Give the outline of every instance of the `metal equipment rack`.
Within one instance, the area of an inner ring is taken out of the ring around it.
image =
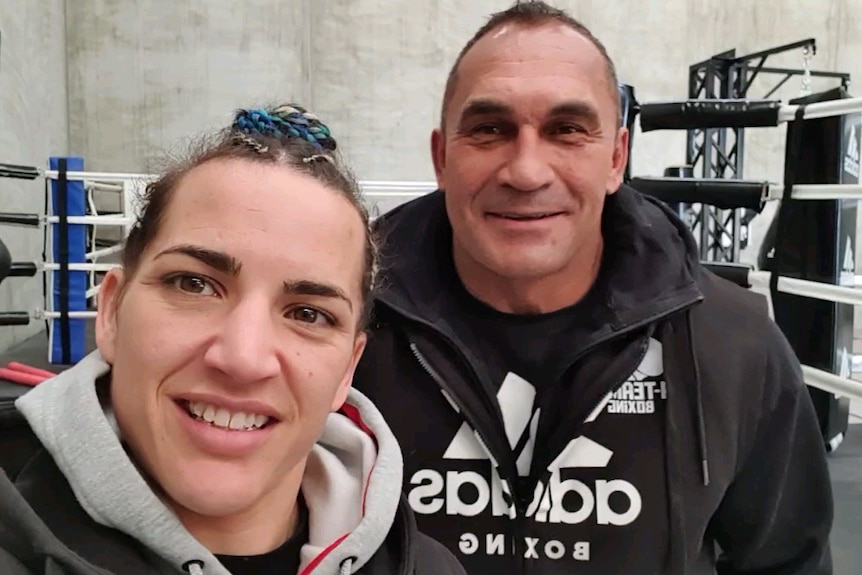
[[[766,75],[781,76],[780,80],[762,97],[766,100],[794,76],[802,76],[803,91],[809,88],[811,77],[836,78],[845,89],[849,86],[850,74],[810,70],[810,58],[816,53],[816,39],[810,38],[742,56],[737,56],[736,49],[728,50],[689,67],[689,99],[745,99],[756,78]],[[746,247],[748,239],[748,225],[755,213],[750,210],[724,210],[701,204],[691,204],[683,207],[692,230],[699,243],[702,261],[738,262],[741,249]],[[697,177],[743,179],[744,142],[744,128],[710,128],[687,131],[686,163],[692,167]],[[803,53],[803,67],[798,69],[771,67],[765,65],[769,57],[800,49]]]

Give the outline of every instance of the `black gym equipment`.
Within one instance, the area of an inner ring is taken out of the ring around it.
[[[769,100],[777,90],[791,79],[801,77],[804,83],[812,78],[836,79],[845,90],[849,86],[850,74],[813,70],[809,66],[810,57],[816,53],[816,41],[811,38],[744,55],[738,55],[735,49],[724,51],[689,67],[688,103],[640,105],[642,130],[669,129],[674,125],[687,130],[686,165],[691,166],[694,175],[707,179],[744,179],[744,139],[746,127],[776,125],[772,117],[777,103]],[[758,213],[747,209],[727,210],[701,203],[691,224],[692,230],[698,240],[701,260],[721,262],[738,262],[740,253],[747,245],[749,223]],[[802,50],[803,66],[795,69],[765,66],[770,57]],[[677,208],[680,214],[695,214],[693,205],[682,204]],[[753,99],[750,94],[755,86],[764,88],[764,93]],[[737,109],[740,113],[734,120],[727,112]],[[769,79],[778,81],[769,86]]]
[[[24,275],[30,275],[28,268],[25,274],[21,264],[13,263],[11,255],[5,243],[0,238],[0,284],[7,278]],[[30,321],[30,315],[26,312],[0,312],[0,326],[23,325],[27,325]],[[36,268],[35,263],[31,267]]]
[[[733,99],[717,99],[708,101],[694,100],[642,104],[640,111],[642,132],[660,130],[687,130],[717,128],[773,127],[778,125],[778,112],[783,102],[772,100],[757,101]]]
[[[847,286],[855,285],[855,261],[857,213],[858,200],[798,200],[784,198],[772,223],[759,253],[759,266],[774,275]],[[773,286],[772,295],[775,318],[802,363],[844,377],[851,377],[854,338],[853,334],[854,306],[778,292]],[[797,120],[788,124],[784,184],[859,184],[860,113],[817,119]],[[819,389],[809,387],[828,449],[834,450],[843,439],[849,423],[849,400]],[[830,90],[791,101],[799,105],[849,98],[844,87]]]
[[[44,218],[38,214],[26,213],[0,212],[0,224],[33,227],[39,227]]]
[[[34,277],[38,272],[38,268],[35,262],[21,262],[13,261],[7,247],[0,240],[0,282],[8,278],[17,277]],[[32,213],[0,212],[0,224],[7,225],[31,227],[41,227],[45,217]],[[5,163],[0,163],[0,178],[6,178],[34,180],[42,175],[36,167]],[[26,311],[0,311],[0,326],[19,326],[28,325],[31,320],[31,314]]]
[[[0,163],[0,177],[33,180],[37,178],[41,175],[38,169],[34,167],[2,163]]]
[[[764,206],[764,199],[769,187],[769,182],[763,182],[729,179],[705,179],[689,177],[637,177],[632,179],[631,185],[640,192],[657,198],[669,204],[678,203],[692,204],[703,203],[726,210],[745,208],[761,213]]]
[[[853,306],[780,292],[776,287],[780,276],[835,285],[854,285],[857,207],[859,200],[795,200],[790,193],[794,184],[858,184],[860,167],[860,112],[815,119],[803,119],[804,105],[849,98],[846,88],[840,87],[790,101],[791,105],[800,106],[795,120],[787,122],[784,185],[786,191],[760,254],[759,267],[773,273],[770,288],[775,319],[803,364],[848,378],[852,375],[853,341]],[[634,178],[632,184],[643,192],[656,196],[671,205],[700,203],[701,255],[714,272],[748,288],[748,266],[724,266],[738,262],[738,243],[731,254],[722,245],[715,252],[707,241],[723,240],[704,228],[704,214],[712,210],[723,210],[735,215],[729,221],[712,221],[724,234],[730,224],[735,238],[740,226],[739,212],[744,209],[754,213],[760,213],[769,185],[713,173],[702,179],[688,177]],[[781,102],[718,99],[712,102],[690,102],[640,105],[641,126],[646,131],[655,129],[724,130],[758,126],[775,126],[784,121],[779,114]],[[827,449],[833,452],[842,442],[849,425],[849,399],[809,386]],[[720,154],[724,167],[730,166],[729,157]],[[732,154],[740,154],[738,139]]]
[[[851,75],[844,73],[813,70],[808,66],[809,58],[816,53],[816,41],[812,37],[795,42],[744,55],[737,55],[735,48],[716,54],[705,60],[689,66],[689,82],[688,99],[701,101],[704,105],[727,99],[745,99],[756,102],[768,100],[782,86],[794,77],[811,77],[839,79],[841,87],[848,89]],[[743,178],[744,158],[744,129],[752,124],[736,127],[725,124],[713,127],[702,126],[689,129],[686,163],[693,166],[700,165],[702,178]],[[770,57],[801,50],[803,53],[803,67],[796,69],[769,67],[765,65]],[[751,98],[749,94],[758,79],[774,78],[783,77],[759,98]],[[755,108],[763,108],[759,103]]]
[[[636,99],[634,86],[624,84],[620,84],[619,88],[621,109],[621,120],[622,126],[627,127],[629,132],[628,151],[628,156],[629,160],[626,164],[623,176],[623,181],[627,183],[631,181],[631,158],[633,146],[634,132],[634,126],[639,110],[639,105]]]
[[[752,270],[752,266],[740,263],[720,262],[701,262],[704,267],[718,276],[739,286],[748,289],[752,287],[750,280],[750,274]]]
[[[0,283],[2,283],[5,278],[9,276],[12,268],[12,259],[9,251],[4,242],[0,238]]]

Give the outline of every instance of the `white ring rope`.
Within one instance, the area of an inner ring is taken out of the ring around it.
[[[782,276],[778,278],[777,287],[779,292],[807,297],[820,300],[857,306],[862,305],[862,290],[855,287],[848,287]],[[748,278],[751,285],[761,289],[768,289],[772,273],[761,271],[750,271]]]
[[[68,181],[98,181],[108,183],[123,183],[136,180],[150,181],[156,178],[151,174],[116,173],[102,172],[68,171],[66,177]],[[55,170],[44,170],[42,173],[46,179],[51,179],[55,180],[59,178],[59,171]]]
[[[432,181],[421,181],[417,182],[368,180],[358,182],[365,195],[376,198],[412,198],[437,190],[437,183]],[[862,184],[798,184],[793,187],[792,198],[802,200],[825,200],[862,199]],[[67,180],[90,182],[97,179],[102,181],[115,182],[138,181],[144,183],[156,178],[152,174],[121,174],[78,172],[67,172]],[[780,184],[768,184],[764,196],[764,201],[783,199],[784,185]],[[862,98],[836,101],[842,103],[854,101],[859,111],[862,112]],[[46,178],[56,179],[58,172],[54,170],[44,171]],[[111,191],[123,191],[118,185],[116,190],[112,186]],[[820,104],[811,104],[809,109]],[[796,106],[789,106],[795,110]]]
[[[862,383],[805,365],[801,365],[805,384],[834,394],[841,397],[847,397],[856,400],[862,399]]]
[[[125,216],[80,216],[68,218],[69,223],[128,227],[133,223],[130,208],[136,204],[135,194],[139,193],[145,183],[154,179],[154,175],[92,172],[66,172],[67,180],[87,182],[96,191],[123,192],[126,211]],[[780,276],[777,290],[785,293],[851,305],[862,305],[862,290],[858,289]],[[437,190],[437,184],[432,181],[413,182],[368,180],[359,182],[363,195],[370,200],[400,199],[409,200]],[[802,365],[806,384],[842,396],[862,400],[862,383],[808,366]],[[862,185],[849,184],[819,185],[806,184],[793,186],[793,199],[812,200],[862,199]],[[820,118],[862,110],[862,98],[854,98],[806,106],[805,118]],[[753,288],[768,289],[771,273],[753,270],[749,275],[749,281]],[[69,263],[69,270],[105,271],[120,264],[85,263],[81,264]],[[764,201],[782,199],[785,188],[780,184],[764,184]],[[121,251],[121,244],[90,252],[87,258],[92,260]],[[783,106],[778,113],[781,121],[794,120],[797,106]],[[60,317],[59,312],[49,309],[34,311],[35,317],[51,321]],[[95,318],[96,311],[70,312],[70,318]],[[47,271],[59,270],[59,264],[47,263],[41,267]],[[45,178],[55,179],[59,176],[56,170],[44,171]],[[98,285],[86,291],[88,299],[98,292]],[[60,220],[54,216],[47,216],[46,221],[54,223]]]
[[[792,187],[791,198],[798,200],[857,200],[862,199],[862,184],[797,184]],[[769,184],[768,190],[764,196],[764,201],[775,200],[779,200],[783,198],[784,188],[782,184]]]
[[[51,320],[60,319],[62,315],[60,312],[39,310],[34,310],[31,314],[32,318],[36,320]],[[82,319],[86,320],[90,319],[94,319],[98,316],[96,311],[69,311],[68,314],[69,319]]]
[[[117,263],[68,263],[67,267],[69,271],[105,272],[106,272],[121,266]],[[46,263],[36,266],[43,271],[57,271],[61,269],[61,265],[58,263]]]
[[[92,251],[86,254],[86,259],[91,261],[119,253],[123,250],[123,243],[119,243],[112,246],[107,247]]]
[[[805,110],[803,116],[804,119],[816,119],[862,112],[862,97],[856,97],[809,104],[805,106]],[[779,123],[794,121],[799,107],[799,105],[782,105],[778,111],[778,119]]]

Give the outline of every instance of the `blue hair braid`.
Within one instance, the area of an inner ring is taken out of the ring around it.
[[[241,109],[236,113],[232,129],[254,136],[281,138],[298,138],[309,142],[319,150],[336,150],[336,144],[328,127],[319,120],[315,115],[296,105],[284,105],[271,109],[256,108],[252,109]]]

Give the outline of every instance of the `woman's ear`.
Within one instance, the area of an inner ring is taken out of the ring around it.
[[[95,324],[95,336],[97,348],[106,362],[110,364],[114,362],[118,316],[118,310],[125,285],[125,272],[119,268],[114,268],[107,273],[99,286],[96,323]]]

